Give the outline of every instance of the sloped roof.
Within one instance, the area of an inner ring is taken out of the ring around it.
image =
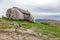
[[[20,8],[16,7],[12,7],[15,8],[24,14],[29,14],[31,13],[27,10],[24,10]]]

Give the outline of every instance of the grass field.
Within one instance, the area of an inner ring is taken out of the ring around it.
[[[28,22],[20,20],[15,20],[4,18],[0,18],[0,28],[16,28],[14,25],[10,26],[9,23],[14,22],[16,22],[20,25],[26,28],[30,28],[34,27],[38,30],[42,30],[43,32],[47,32],[51,33],[57,37],[60,37],[60,28],[59,27],[55,27],[51,25],[41,24],[43,23],[37,22]]]

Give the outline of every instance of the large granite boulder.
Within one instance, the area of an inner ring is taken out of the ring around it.
[[[20,8],[16,7],[11,7],[13,8],[9,8],[6,13],[7,18],[12,19],[17,19],[18,20],[19,19],[29,21],[34,21],[34,19],[30,12],[26,10],[24,10]]]

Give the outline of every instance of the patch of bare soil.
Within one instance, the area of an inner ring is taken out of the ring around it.
[[[22,27],[15,29],[14,28],[8,29],[0,29],[0,40],[60,40],[60,38],[55,37],[54,35],[50,34],[46,33],[48,34],[44,34],[40,32],[39,32],[32,28],[28,29],[26,29]]]

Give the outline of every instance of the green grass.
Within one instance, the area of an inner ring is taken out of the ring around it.
[[[52,26],[53,25],[49,26],[51,25],[46,25],[41,23],[35,22],[28,22],[21,20],[15,20],[4,18],[0,18],[0,28],[15,28],[15,26],[11,25],[13,26],[9,26],[9,23],[14,22],[16,22],[20,25],[26,28],[36,27],[34,28],[39,29],[40,29],[44,31],[46,31],[52,33],[57,37],[60,37],[60,28]]]

